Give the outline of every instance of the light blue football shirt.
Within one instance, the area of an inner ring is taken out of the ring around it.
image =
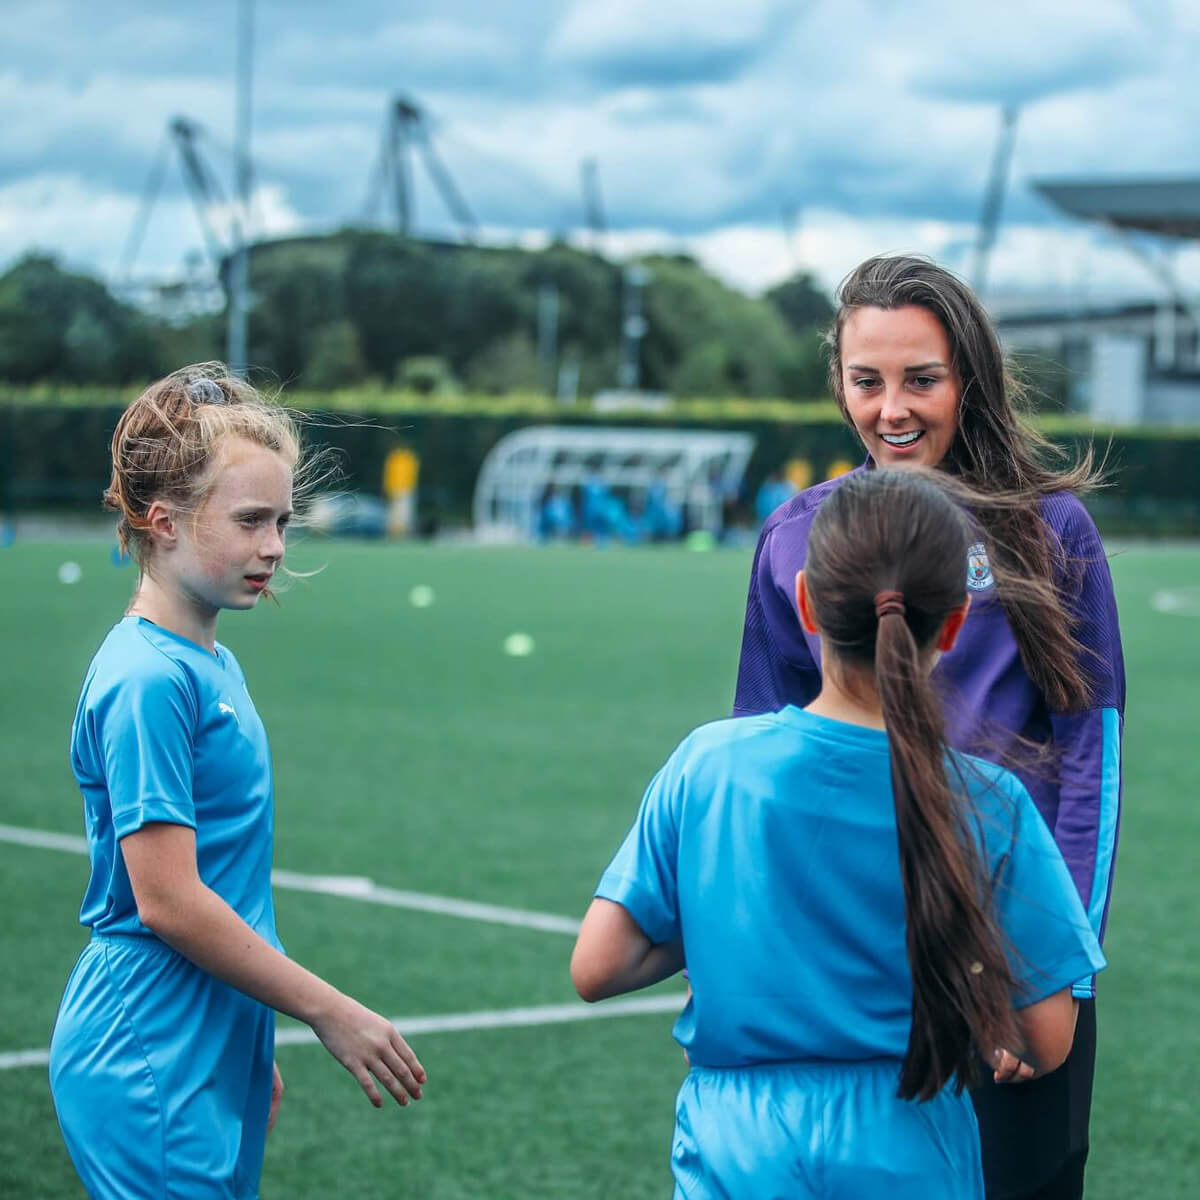
[[[150,934],[140,920],[118,841],[149,822],[184,824],[195,830],[199,877],[264,938],[278,947],[270,879],[274,828],[272,767],[265,728],[251,701],[240,666],[230,651],[217,643],[215,653],[143,619],[128,616],[112,629],[96,654],[85,679],[72,730],[71,765],[83,794],[91,873],[79,920],[98,933]]]
[[[911,1025],[912,987],[906,952],[906,923],[886,733],[819,717],[791,706],[775,713],[725,720],[701,727],[684,740],[649,786],[633,828],[601,880],[595,895],[622,904],[656,944],[682,935],[693,995],[675,1025],[675,1036],[697,1066],[723,1067],[778,1061],[903,1059]],[[993,882],[997,916],[1009,943],[1020,1007],[1066,988],[1106,964],[1063,860],[1026,790],[1013,774],[981,760],[959,756]]]

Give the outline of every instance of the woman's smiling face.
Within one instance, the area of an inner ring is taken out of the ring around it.
[[[956,433],[961,384],[953,364],[948,336],[939,319],[926,308],[911,305],[893,309],[866,307],[853,310],[844,321],[840,336],[841,380],[848,414],[874,461],[879,467],[936,466],[946,457]]]

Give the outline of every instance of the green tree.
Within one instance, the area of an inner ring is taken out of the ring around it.
[[[832,321],[834,310],[829,297],[809,272],[801,271],[765,292],[765,299],[777,309],[792,330],[799,333],[805,333],[826,326]]]
[[[469,365],[495,343],[524,335],[528,338],[535,322],[534,303],[523,278],[520,256],[504,251],[467,249],[448,255],[441,265],[444,273],[446,310],[443,331],[444,352],[455,370],[465,376],[469,374]]]
[[[124,383],[160,374],[162,366],[150,322],[132,308],[117,301],[97,278],[63,270],[53,257],[32,253],[18,261],[0,279],[0,379],[21,383],[51,381]]]
[[[507,336],[495,339],[472,359],[465,380],[470,391],[498,394],[513,392],[535,392],[544,390],[545,383],[539,376],[539,363],[533,341],[526,332],[518,331]]]
[[[343,289],[345,254],[331,254],[319,243],[310,246],[307,240],[283,251],[251,255],[251,288],[253,303],[249,325],[250,360],[285,381],[298,378],[310,363],[320,333],[346,318],[346,305]]]
[[[423,395],[441,394],[458,391],[457,384],[447,362],[442,358],[435,356],[414,356],[397,363],[395,371],[395,377],[400,386]]]
[[[325,325],[315,331],[302,377],[303,387],[315,390],[329,390],[352,385],[363,380],[367,372],[357,330],[349,320],[341,319]]]
[[[648,328],[642,344],[643,385],[685,394],[701,383],[710,393],[760,396],[787,395],[784,367],[794,358],[791,333],[775,308],[731,288],[706,272],[690,257],[677,255],[648,257],[644,263],[652,274],[643,296]],[[697,348],[709,347],[703,355]]]
[[[340,235],[348,240],[348,253],[344,275],[345,313],[357,329],[369,373],[387,379],[392,378],[396,362],[415,356],[444,355],[448,290],[453,272],[450,253],[441,253],[424,244],[389,234],[352,233]]]

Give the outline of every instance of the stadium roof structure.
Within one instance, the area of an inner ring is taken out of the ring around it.
[[[1033,180],[1034,188],[1063,211],[1078,218],[1095,221],[1124,230],[1142,232],[1177,238],[1200,240],[1200,178],[1167,180]]]
[[[690,528],[720,532],[723,495],[736,491],[756,441],[749,433],[609,427],[535,426],[509,433],[492,448],[481,468],[473,498],[475,535],[491,540],[536,537],[539,505],[549,487],[573,488],[597,476],[611,487],[635,493],[661,482],[671,500],[687,509]]]

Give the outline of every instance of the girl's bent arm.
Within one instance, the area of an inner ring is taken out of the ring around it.
[[[414,1054],[390,1023],[285,956],[247,925],[230,906],[201,880],[197,871],[194,830],[181,824],[151,823],[122,839],[120,844],[142,924],[200,968],[264,1004],[309,1024],[329,1051],[352,1073],[376,1108],[383,1104],[372,1075],[403,1105],[410,1097],[419,1098],[427,1075]]]
[[[592,1002],[650,986],[677,973],[685,964],[681,939],[657,944],[651,942],[627,910],[621,905],[598,897],[593,901],[585,915],[571,960],[571,975],[574,986],[584,1000]]]

